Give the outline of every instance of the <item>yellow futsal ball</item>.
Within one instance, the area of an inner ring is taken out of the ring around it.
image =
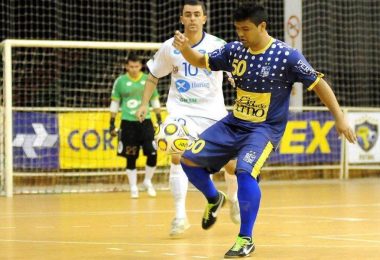
[[[189,133],[186,127],[182,123],[175,121],[169,121],[171,122],[164,123],[160,125],[158,131],[156,131],[155,138],[159,149],[169,154],[176,154],[181,153],[186,150],[189,143]]]

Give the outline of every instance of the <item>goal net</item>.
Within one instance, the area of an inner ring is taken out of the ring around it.
[[[146,61],[152,56],[159,44],[143,45],[150,43],[160,43],[171,37],[176,29],[182,29],[179,20],[181,1],[118,1],[98,0],[90,2],[79,0],[74,2],[60,1],[10,1],[0,3],[1,26],[0,39],[43,39],[61,41],[61,45],[46,41],[35,41],[11,46],[10,66],[6,70],[12,69],[11,79],[12,123],[13,136],[9,139],[5,138],[6,123],[3,73],[5,69],[2,58],[1,62],[0,95],[1,108],[0,150],[1,188],[3,192],[6,182],[6,144],[10,139],[13,150],[12,167],[15,193],[36,192],[55,192],[101,190],[121,190],[128,189],[126,177],[124,173],[125,161],[115,156],[115,140],[110,138],[107,131],[109,116],[108,109],[113,81],[123,70],[122,61],[132,50]],[[303,1],[303,52],[315,68],[327,75],[342,106],[380,106],[379,75],[378,35],[380,4],[375,1],[365,1],[332,0],[328,1]],[[265,166],[263,177],[275,179],[336,177],[342,170],[342,144],[337,139],[330,114],[323,109],[307,107],[302,113],[292,112],[290,118],[291,123],[285,134],[283,143]],[[207,31],[227,41],[236,39],[231,13],[242,1],[206,0],[208,19],[206,26]],[[284,40],[284,0],[262,0],[269,12],[269,33],[280,40]],[[158,86],[161,104],[166,103],[169,78],[163,78]],[[308,106],[321,106],[319,100],[311,93],[304,93],[304,104]],[[224,89],[226,106],[232,106],[234,99],[234,90],[225,84]],[[161,155],[159,162],[160,169],[167,174],[168,158]],[[361,32],[372,39],[362,42]],[[164,178],[165,174],[157,174],[156,178]]]

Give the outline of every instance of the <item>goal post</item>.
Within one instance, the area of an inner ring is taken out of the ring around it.
[[[115,42],[93,41],[69,41],[47,40],[30,40],[8,39],[1,43],[3,59],[3,102],[1,110],[4,119],[3,128],[2,148],[1,161],[3,162],[2,169],[1,183],[7,197],[13,197],[13,175],[13,147],[12,143],[13,137],[13,108],[12,101],[13,97],[12,88],[12,49],[20,47],[23,48],[50,48],[81,49],[97,49],[120,50],[140,50],[153,51],[158,49],[162,43],[131,42]],[[90,109],[84,109],[88,111]]]
[[[13,196],[13,151],[12,144],[13,134],[12,127],[13,129],[12,114],[12,46],[10,41],[4,41],[3,46],[3,82],[3,86],[4,99],[3,97],[4,108],[2,112],[4,120],[3,128],[4,130],[4,151],[3,149],[4,157],[4,177],[2,178],[5,182],[4,189],[5,187],[6,196],[9,197]]]

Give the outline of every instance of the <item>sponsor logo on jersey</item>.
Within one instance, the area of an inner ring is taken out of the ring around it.
[[[313,69],[301,60],[300,59],[297,63],[296,68],[298,70],[302,73],[306,75],[311,75],[316,73]]]
[[[198,103],[198,99],[194,98],[182,98],[181,96],[180,100],[181,102],[190,104],[197,103]]]
[[[179,92],[182,93],[189,91],[192,88],[208,88],[210,87],[210,83],[208,82],[193,82],[189,83],[188,81],[181,79],[175,82],[176,87]]]
[[[191,88],[190,83],[185,80],[180,79],[175,82],[176,87],[179,92],[182,93],[186,92]]]
[[[126,102],[126,106],[131,109],[136,108],[140,103],[139,101],[135,99],[132,99]]]
[[[256,156],[256,152],[252,151],[248,151],[250,152],[246,153],[243,159],[243,160],[249,164],[253,164],[254,160],[255,162]]]
[[[263,66],[261,69],[260,75],[261,77],[265,77],[269,76],[269,75],[271,68],[270,66]]]
[[[270,104],[271,97],[271,93],[259,93],[249,92],[239,89],[237,91],[237,98],[234,105],[233,112],[234,116],[240,119],[253,122],[264,122],[266,119]]]

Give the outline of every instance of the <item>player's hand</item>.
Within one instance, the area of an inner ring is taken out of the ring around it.
[[[111,118],[110,121],[109,131],[111,136],[113,137],[117,136],[118,132],[115,126],[115,118]]]
[[[355,143],[357,140],[356,134],[355,133],[351,127],[349,125],[348,121],[345,116],[344,113],[341,117],[336,119],[336,129],[340,137],[343,135],[350,143]]]
[[[177,31],[179,30],[175,31],[174,37],[173,46],[180,51],[182,51],[184,48],[189,47],[189,39],[183,34],[179,31]]]
[[[136,112],[135,114],[136,118],[140,121],[138,122],[142,122],[144,121],[147,114],[148,109],[147,106],[140,105],[140,106]]]

